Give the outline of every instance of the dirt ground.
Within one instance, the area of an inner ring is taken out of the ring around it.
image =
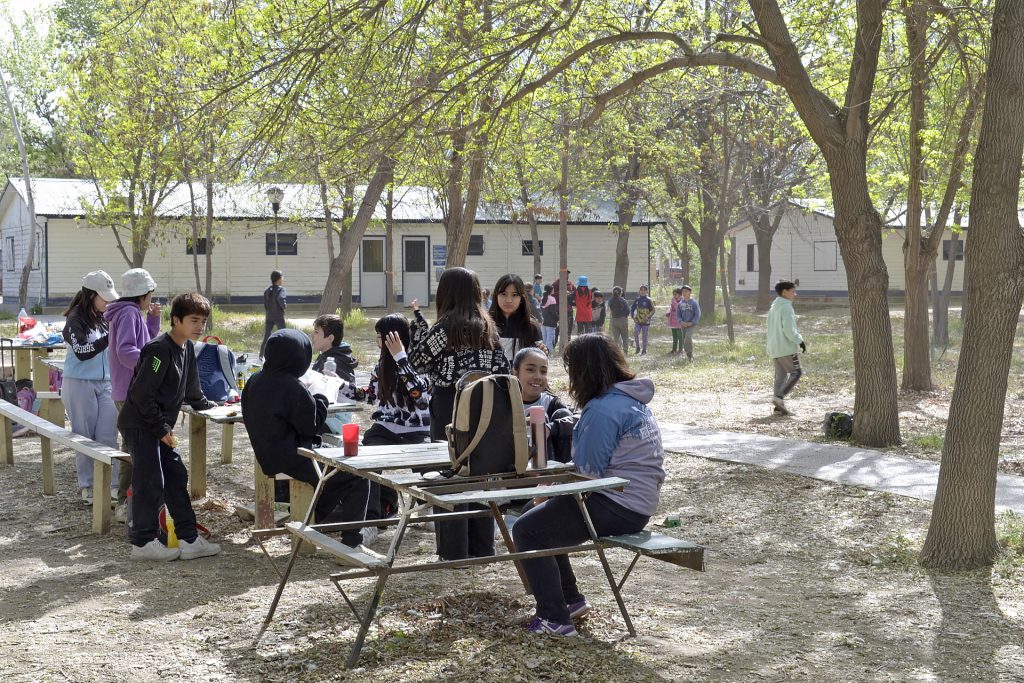
[[[705,574],[643,558],[624,592],[640,637],[629,639],[596,559],[583,555],[574,560],[585,593],[596,608],[582,621],[581,638],[561,640],[529,635],[523,629],[533,610],[511,566],[392,577],[357,670],[343,669],[356,624],[328,577],[338,567],[320,556],[300,559],[273,624],[257,644],[254,639],[276,586],[276,577],[243,523],[229,511],[252,498],[252,457],[246,434],[239,428],[231,465],[209,462],[209,497],[196,503],[199,517],[225,546],[220,557],[161,565],[129,563],[123,524],[102,538],[90,534],[90,512],[75,496],[73,455],[56,451],[57,496],[42,497],[38,440],[17,440],[15,467],[0,466],[0,673],[5,681],[512,681],[1024,681],[1024,572],[1003,563],[990,573],[928,574],[915,567],[914,557],[928,525],[928,503],[673,453],[666,455],[667,478],[656,520],[678,511],[684,527],[669,532],[708,546]],[[640,373],[654,376],[659,388],[654,409],[659,420],[809,439],[817,438],[822,412],[852,402],[852,392],[828,372],[811,373],[794,398],[795,419],[769,419],[767,362],[753,351],[718,369],[664,357],[664,348],[632,361]],[[901,422],[909,435],[934,433],[945,417],[948,391],[901,398]],[[414,529],[403,546],[406,559],[433,557],[433,536]],[[363,605],[372,584],[364,579],[350,583],[355,601]],[[896,450],[933,458],[929,448],[912,444]],[[1014,399],[1007,412],[1011,433],[1021,414]],[[719,330],[710,328],[699,342],[709,351]],[[612,550],[612,562],[621,572],[629,557]],[[213,428],[209,452],[218,453],[219,429]],[[1013,461],[1016,435],[1009,435],[1007,449]],[[284,557],[285,545],[271,545],[275,557]],[[554,385],[564,382],[556,366]]]

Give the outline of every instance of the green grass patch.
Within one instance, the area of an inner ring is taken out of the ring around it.
[[[901,532],[897,532],[884,538],[881,543],[868,553],[861,559],[863,564],[874,567],[881,568],[903,570],[914,570],[918,569],[919,544]]]
[[[1004,576],[1010,576],[1019,575],[1024,569],[1024,517],[1012,511],[1006,511],[998,516],[996,526],[997,540],[1002,552],[996,561],[994,569],[997,574]]]
[[[922,434],[914,434],[908,439],[911,443],[925,450],[939,452],[941,451],[944,445],[944,435],[939,433],[926,433]]]

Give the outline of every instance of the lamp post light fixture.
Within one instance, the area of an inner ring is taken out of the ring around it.
[[[278,216],[280,208],[284,195],[284,191],[277,186],[273,186],[268,189],[266,193],[274,215],[274,242],[275,270],[279,270],[278,254],[279,250],[278,237]]]

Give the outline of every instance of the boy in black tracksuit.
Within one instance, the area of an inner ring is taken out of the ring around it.
[[[133,460],[130,537],[132,545],[131,559],[164,561],[202,557],[219,553],[221,548],[199,536],[187,486],[188,473],[176,448],[177,441],[172,432],[184,400],[197,411],[214,406],[203,396],[199,380],[193,342],[203,332],[210,310],[209,301],[195,292],[176,296],[171,305],[171,330],[146,344],[143,348],[118,419],[118,427]],[[158,540],[158,517],[161,500],[165,503],[180,541],[180,548],[168,548]]]
[[[286,329],[285,312],[287,307],[286,292],[283,286],[284,282],[283,274],[275,269],[270,275],[271,285],[264,291],[263,300],[265,311],[265,330],[259,356],[263,357],[267,341],[274,328],[281,329]]]
[[[309,338],[300,331],[286,328],[271,335],[266,344],[264,366],[245,385],[241,396],[243,421],[250,438],[256,458],[264,472],[271,476],[282,472],[296,479],[315,486],[319,479],[312,461],[298,454],[298,448],[319,446],[329,403],[323,394],[313,395],[299,380],[309,367],[312,356],[312,348]],[[360,521],[365,520],[370,494],[369,480],[339,471],[326,481],[315,508],[316,523]],[[342,531],[341,542],[354,548],[363,542],[360,529]]]

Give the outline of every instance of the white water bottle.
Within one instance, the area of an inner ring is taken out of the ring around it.
[[[334,358],[329,358],[325,361],[324,368],[324,375],[333,377],[337,377],[336,371],[337,367],[336,362]]]

